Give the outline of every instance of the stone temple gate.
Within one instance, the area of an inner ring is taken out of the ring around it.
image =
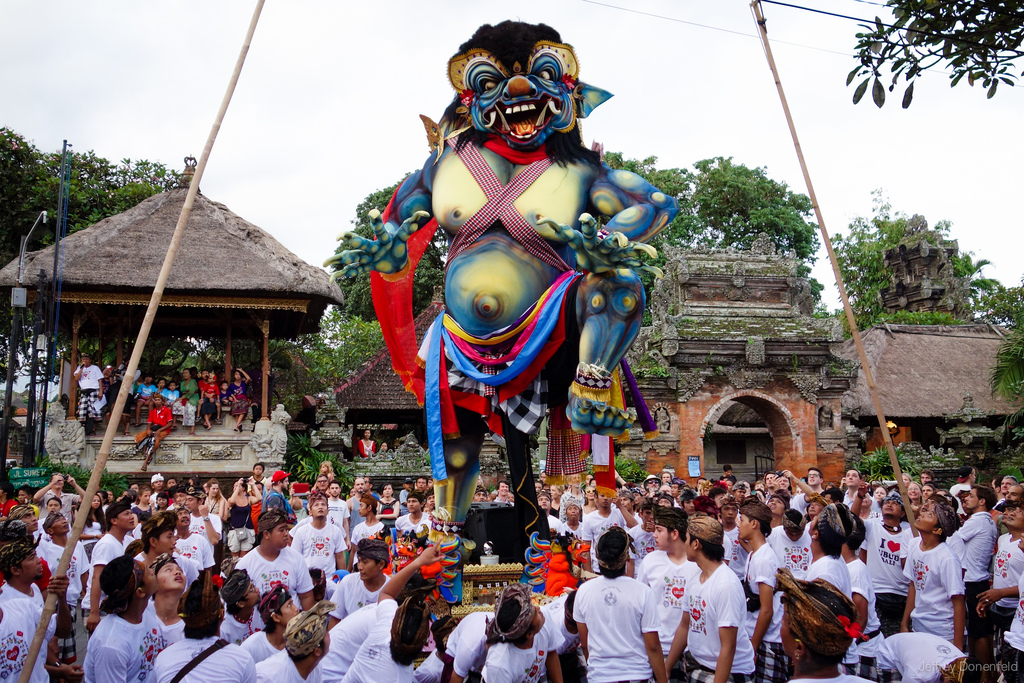
[[[823,470],[826,480],[837,480],[843,473],[846,433],[841,421],[841,396],[849,389],[858,367],[833,353],[844,337],[838,321],[812,316],[813,300],[807,280],[798,276],[799,260],[792,254],[779,254],[766,234],[758,237],[749,251],[666,249],[665,278],[657,282],[650,300],[653,325],[643,328],[629,358],[659,429],[654,440],[633,439],[622,445],[624,455],[645,456],[648,470],[656,471],[667,465],[686,478],[692,461],[700,462],[700,476],[716,478],[727,464],[743,479],[771,469],[791,469],[801,473],[812,464]]]

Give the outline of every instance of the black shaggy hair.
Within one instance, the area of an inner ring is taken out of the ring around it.
[[[540,41],[562,42],[559,32],[544,24],[536,24],[507,20],[495,25],[486,24],[478,28],[472,37],[461,45],[456,55],[474,49],[484,49],[492,53],[509,71],[517,61],[525,69],[534,45]],[[572,130],[564,133],[553,132],[545,142],[545,149],[549,157],[562,166],[575,162],[589,164],[596,167],[600,165],[600,154],[584,146],[578,120]],[[488,140],[490,133],[472,128],[459,136],[457,149],[471,142],[479,146]],[[458,93],[445,111],[444,118],[448,121],[458,121],[461,117],[456,111],[462,104]]]

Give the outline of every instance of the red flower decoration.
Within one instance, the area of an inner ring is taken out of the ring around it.
[[[211,581],[218,589],[222,588],[223,584],[223,579],[221,575],[217,574],[211,577]]]
[[[474,98],[475,94],[472,89],[467,88],[460,92],[460,98],[462,102],[466,107],[470,106]]]
[[[577,81],[570,75],[566,74],[562,76],[562,81],[570,90],[575,88]]]
[[[836,618],[844,628],[845,633],[855,640],[867,640],[864,636],[861,625],[857,622],[853,622],[847,617],[841,615]]]

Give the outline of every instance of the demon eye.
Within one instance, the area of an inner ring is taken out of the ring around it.
[[[538,73],[538,77],[544,80],[549,81],[554,80],[554,71],[549,67],[545,67]]]
[[[482,81],[481,85],[484,91],[490,91],[494,89],[497,85],[496,81],[491,80],[487,79]]]

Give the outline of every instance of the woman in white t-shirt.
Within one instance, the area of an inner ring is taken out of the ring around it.
[[[588,680],[592,683],[654,679],[659,683],[666,681],[665,661],[658,632],[659,621],[657,597],[648,586],[624,575],[630,552],[630,538],[623,527],[611,527],[599,537],[595,555],[602,575],[585,583],[578,589],[573,611],[583,649],[588,662]]]
[[[784,609],[780,632],[784,650],[793,664],[794,674],[789,683],[867,683],[866,679],[840,673],[840,666],[854,639],[861,636],[856,609],[851,599],[824,580],[809,582],[797,580],[788,569],[782,568],[778,574],[778,588],[783,594],[781,599]]]

